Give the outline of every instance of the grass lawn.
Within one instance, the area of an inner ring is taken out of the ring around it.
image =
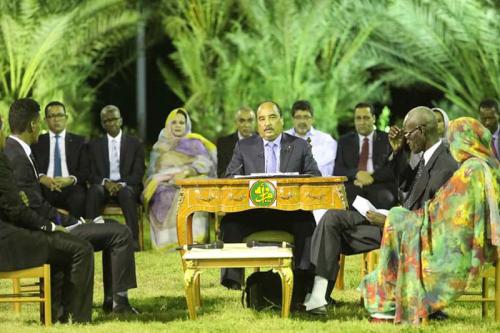
[[[104,314],[100,307],[102,303],[101,261],[100,254],[96,254],[96,265],[93,321],[92,325],[65,325],[57,324],[45,330],[38,321],[38,306],[34,304],[23,305],[21,316],[16,315],[9,304],[0,305],[0,333],[25,332],[89,332],[93,333],[130,332],[241,332],[395,332],[406,331],[445,332],[500,332],[500,325],[493,321],[493,306],[489,305],[489,317],[482,321],[479,303],[456,303],[447,310],[451,318],[444,322],[432,322],[426,327],[415,327],[403,325],[381,324],[370,324],[366,313],[359,303],[359,295],[356,290],[360,277],[360,256],[348,257],[346,261],[346,288],[342,291],[334,291],[334,298],[340,301],[340,305],[330,308],[327,317],[321,318],[302,313],[292,313],[291,319],[281,319],[278,311],[258,312],[243,308],[240,302],[241,292],[227,290],[219,285],[219,272],[215,270],[205,271],[202,275],[202,291],[203,307],[197,311],[199,316],[196,321],[189,321],[183,288],[183,278],[180,257],[177,253],[168,253],[151,250],[136,254],[136,261],[139,287],[129,292],[131,303],[143,313],[136,317],[117,317]],[[11,288],[10,281],[1,280],[0,290],[5,291]]]

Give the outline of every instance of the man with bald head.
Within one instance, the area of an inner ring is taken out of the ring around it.
[[[457,164],[446,147],[442,142],[437,130],[437,121],[432,110],[426,107],[416,107],[409,112],[404,120],[403,129],[392,127],[389,133],[389,139],[393,152],[390,158],[392,167],[400,190],[399,202],[407,209],[415,210],[424,207],[425,201],[432,198],[440,187],[448,180],[457,168]],[[339,268],[338,259],[340,254],[350,255],[368,252],[380,247],[385,216],[376,212],[368,211],[366,218],[355,211],[330,210],[323,217],[319,223],[313,235],[311,250],[311,261],[315,267],[315,281],[311,296],[305,304],[306,310],[318,314],[327,313],[325,308],[338,273]],[[414,154],[423,153],[421,159],[416,167],[412,168],[408,162],[410,150]]]
[[[102,109],[100,114],[101,124],[107,135],[93,140],[89,144],[90,167],[89,180],[90,186],[87,193],[86,217],[92,219],[100,215],[104,206],[108,202],[115,202],[121,207],[127,225],[132,233],[135,251],[139,250],[138,234],[139,235],[137,206],[143,187],[142,182],[145,170],[144,147],[138,138],[121,132],[122,120],[119,108],[110,104]]]
[[[306,141],[297,137],[283,133],[283,120],[280,108],[276,103],[268,101],[260,104],[257,110],[258,135],[241,140],[237,143],[230,163],[226,171],[226,177],[231,177],[237,175],[249,175],[253,173],[265,173],[274,174],[280,172],[294,172],[322,176],[313,157],[310,146]],[[265,230],[285,230],[294,236],[294,247],[295,269],[307,270],[310,266],[305,248],[315,228],[315,220],[311,212],[301,211],[282,211],[270,209],[256,209],[237,213],[228,214],[222,219],[221,228],[224,243],[237,243],[242,242],[244,238],[254,232]],[[242,269],[225,269],[222,275],[221,283],[229,289],[240,289],[242,284]]]
[[[237,129],[235,132],[227,136],[222,137],[218,139],[216,144],[217,148],[217,174],[219,178],[223,177],[228,165],[231,160],[234,148],[238,141],[251,136],[255,134],[255,119],[256,117],[254,111],[249,107],[241,107],[236,113],[235,118],[235,122]]]

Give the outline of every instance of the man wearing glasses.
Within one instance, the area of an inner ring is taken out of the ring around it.
[[[393,153],[390,158],[394,173],[402,194],[399,202],[407,209],[415,210],[424,207],[425,201],[432,198],[438,190],[451,176],[457,168],[457,164],[446,147],[442,143],[437,130],[437,121],[432,110],[426,107],[419,106],[411,110],[404,119],[403,129],[394,126],[390,129],[389,138]],[[313,235],[311,249],[311,261],[315,268],[316,275],[311,296],[305,304],[306,310],[316,314],[326,314],[325,306],[330,298],[330,294],[338,274],[339,268],[338,259],[340,254],[350,255],[368,252],[380,247],[385,215],[371,211],[366,214],[366,218],[356,211],[329,210],[322,218]],[[408,150],[415,154],[423,153],[422,158],[417,167],[412,169],[408,161],[409,155]]]
[[[141,142],[137,138],[124,133],[121,131],[122,121],[120,110],[115,105],[107,105],[102,109],[100,114],[101,124],[107,135],[93,140],[89,144],[90,168],[89,181],[90,185],[87,195],[86,217],[91,219],[101,215],[102,210],[105,204],[110,201],[118,203],[123,212],[127,226],[131,229],[135,250],[139,250],[138,234],[139,235],[137,206],[143,187],[142,182],[145,170],[144,148]]]
[[[317,163],[318,167],[321,172],[322,176],[331,176],[333,173],[335,159],[337,148],[337,142],[329,134],[319,131],[313,127],[314,119],[314,113],[313,108],[309,102],[305,100],[299,100],[294,103],[292,107],[293,128],[292,128],[284,132],[299,137],[307,141],[311,146],[313,156]]]
[[[64,104],[58,101],[52,101],[45,108],[45,119],[49,132],[39,136],[38,142],[31,146],[35,158],[39,173],[39,179],[42,186],[43,196],[52,206],[68,210],[70,215],[78,217],[84,216],[86,193],[86,186],[88,175],[88,162],[86,142],[84,137],[66,131],[67,119],[66,110]]]

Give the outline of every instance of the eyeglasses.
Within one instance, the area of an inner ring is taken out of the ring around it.
[[[294,116],[293,118],[296,120],[307,120],[305,121],[312,119],[312,116]]]
[[[66,118],[67,115],[63,113],[59,114],[57,114],[47,115],[46,118],[49,119],[59,119]]]
[[[422,128],[426,126],[427,125],[417,125],[414,129],[408,132],[403,132],[403,136],[406,138],[407,138],[413,134],[416,130],[418,130],[422,131]]]

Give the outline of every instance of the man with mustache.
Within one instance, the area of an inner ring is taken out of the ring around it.
[[[313,156],[309,144],[301,139],[283,132],[283,120],[280,108],[275,102],[268,101],[260,104],[257,110],[258,135],[241,140],[236,145],[232,159],[227,168],[225,176],[230,177],[237,175],[249,175],[253,173],[261,173],[296,172],[303,174],[321,175]],[[228,214],[221,220],[221,229],[224,243],[241,243],[245,237],[255,232],[265,230],[284,230],[294,235],[294,257],[296,269],[307,270],[310,264],[308,259],[306,245],[315,228],[315,221],[311,212],[303,211],[282,211],[270,209],[256,209],[236,213]],[[243,269],[224,269],[222,272],[221,283],[229,289],[240,289],[243,282]]]

